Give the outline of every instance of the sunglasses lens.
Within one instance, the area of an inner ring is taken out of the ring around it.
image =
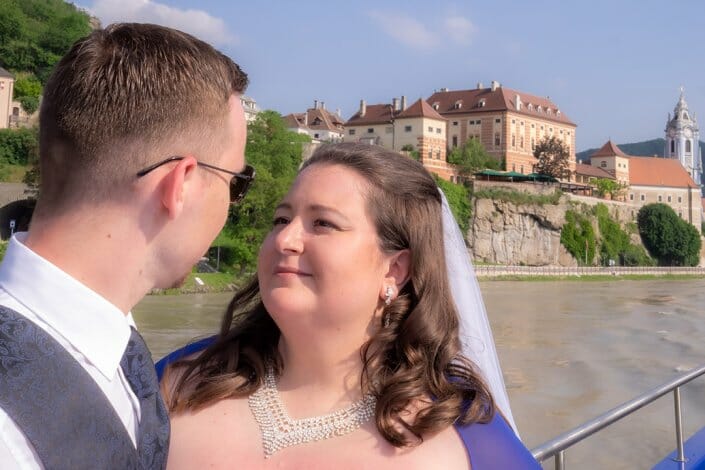
[[[231,181],[230,188],[230,199],[232,203],[238,203],[243,199],[249,189],[254,178],[254,172],[253,168],[248,166],[242,175],[238,175]]]

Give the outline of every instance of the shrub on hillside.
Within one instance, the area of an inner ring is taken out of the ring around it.
[[[590,221],[586,216],[572,210],[568,210],[565,215],[566,221],[561,230],[561,243],[574,258],[578,261],[579,265],[592,265],[596,249],[596,239],[594,230]]]
[[[434,176],[439,187],[445,195],[451,210],[459,226],[464,238],[465,238],[469,228],[469,222],[472,215],[472,211],[470,203],[470,199],[469,190],[463,185],[451,183],[436,176]]]
[[[638,213],[637,220],[640,234],[644,244],[652,256],[657,259],[659,265],[672,266],[696,266],[699,261],[701,242],[700,234],[694,226],[680,218],[670,206],[662,203],[644,205]]]

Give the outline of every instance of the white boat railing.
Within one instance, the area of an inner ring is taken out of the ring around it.
[[[532,455],[539,463],[554,456],[555,470],[565,470],[565,451],[570,447],[649,404],[668,393],[673,391],[677,456],[675,460],[679,462],[685,462],[683,439],[680,393],[681,386],[705,374],[705,364],[658,387],[616,407],[597,417],[531,450]]]

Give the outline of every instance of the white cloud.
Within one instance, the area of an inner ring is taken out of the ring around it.
[[[426,28],[422,23],[415,19],[410,17],[388,12],[373,11],[368,14],[381,28],[385,33],[404,45],[421,50],[430,50],[440,43],[437,35]]]
[[[192,9],[180,9],[150,0],[93,0],[93,4],[85,7],[91,14],[99,18],[104,26],[115,22],[136,22],[160,24],[187,32],[203,40],[217,45],[234,44],[238,42],[238,38],[229,31],[222,19],[213,16],[202,10]]]
[[[467,19],[461,16],[453,16],[445,19],[444,25],[447,32],[454,41],[460,44],[469,44],[472,36],[476,29],[474,25]]]

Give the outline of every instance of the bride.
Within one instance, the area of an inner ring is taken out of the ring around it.
[[[359,144],[323,145],[305,164],[289,192],[276,209],[272,229],[259,250],[257,279],[233,297],[217,335],[174,352],[158,364],[162,377],[162,387],[171,415],[171,439],[168,468],[341,468],[459,469],[540,468],[513,432],[506,417],[511,418],[489,328],[464,247],[449,245],[463,242],[433,179],[418,162],[379,147]],[[449,278],[469,299],[468,318],[458,319],[459,296],[452,296]],[[452,253],[447,270],[445,252]]]

